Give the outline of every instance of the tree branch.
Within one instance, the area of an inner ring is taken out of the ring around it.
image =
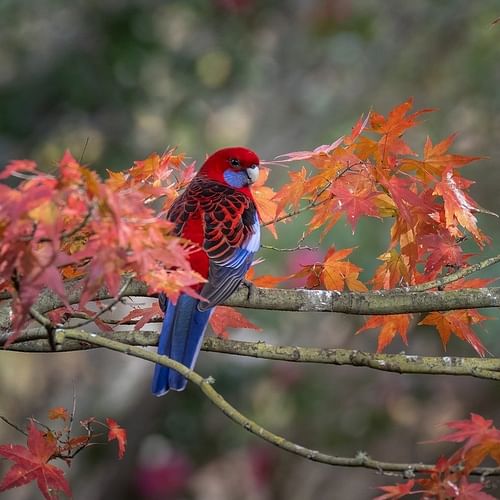
[[[126,345],[94,334],[74,329],[68,330],[57,330],[55,336],[56,345],[63,346],[67,338],[95,345],[126,354],[174,369],[200,388],[206,397],[227,416],[236,423],[255,435],[280,448],[310,460],[334,466],[357,467],[372,469],[382,473],[399,473],[405,477],[412,477],[416,474],[432,471],[435,466],[419,463],[398,463],[386,462],[374,459],[363,452],[358,452],[355,457],[344,457],[327,454],[301,446],[269,431],[247,417],[227,402],[213,387],[214,380],[210,377],[206,378],[165,356],[160,356],[138,347]],[[478,468],[471,472],[476,475],[500,475],[500,468]]]
[[[403,289],[372,291],[364,293],[345,292],[341,293],[335,291],[300,289],[256,288],[249,298],[247,287],[241,287],[223,304],[228,306],[258,309],[305,312],[333,312],[360,315],[382,315],[439,311],[476,308],[500,307],[500,287],[463,289],[459,290],[409,292]],[[53,291],[45,290],[40,296],[34,306],[41,315],[64,305]],[[69,303],[78,303],[81,290],[81,283],[76,281],[66,283],[67,294]],[[132,280],[125,296],[149,296],[146,285],[136,280]],[[4,301],[5,306],[0,308],[0,329],[8,329],[10,324],[9,301]],[[101,300],[113,298],[105,288],[101,288],[93,300]]]
[[[477,272],[500,262],[500,254],[484,260],[472,265],[463,268],[455,272],[432,281],[404,288],[405,291],[419,292],[437,288],[456,281],[470,274]]]
[[[201,348],[206,351],[265,359],[307,363],[328,364],[343,366],[366,367],[382,371],[404,374],[422,374],[468,376],[490,380],[500,380],[500,358],[449,357],[436,357],[400,354],[376,354],[346,349],[271,345],[262,341],[254,342],[230,340],[213,337],[206,337]],[[26,352],[51,352],[44,329],[40,328],[30,330],[19,337],[7,350]],[[117,331],[110,333],[101,332],[99,335],[125,344],[144,347],[156,346],[158,342],[158,331],[137,331]],[[86,350],[94,346],[83,342],[67,340],[59,351]],[[0,346],[6,342],[7,336],[0,336]]]

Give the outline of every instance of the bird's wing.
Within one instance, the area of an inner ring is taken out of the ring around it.
[[[201,294],[208,302],[200,302],[199,309],[203,310],[220,303],[230,296],[240,284],[249,268],[253,259],[254,254],[258,251],[260,244],[260,227],[257,210],[252,199],[241,192],[216,183],[206,188],[211,195],[202,200],[204,231],[204,239],[203,246],[209,257],[209,270],[208,281],[202,289]]]
[[[193,180],[188,188],[175,202],[168,213],[168,219],[175,224],[175,233],[181,235],[191,217],[199,217],[203,230],[203,248],[209,257],[209,270],[208,281],[204,286],[200,294],[209,302],[200,302],[199,309],[205,310],[223,301],[231,295],[240,284],[251,264],[254,254],[258,251],[260,244],[260,226],[257,209],[252,199],[243,193],[220,183],[203,178]]]

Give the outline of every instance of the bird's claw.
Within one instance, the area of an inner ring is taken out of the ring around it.
[[[246,286],[248,291],[247,296],[247,301],[250,301],[255,297],[256,289],[255,285],[250,281],[245,279],[242,280],[242,285]]]

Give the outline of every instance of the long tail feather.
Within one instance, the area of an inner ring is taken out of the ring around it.
[[[181,295],[175,305],[169,302],[166,309],[158,346],[158,354],[166,355],[190,368],[193,368],[199,353],[203,337],[211,314],[211,310],[201,311],[197,308],[199,300],[187,295]],[[152,392],[157,396],[161,396],[167,393],[170,389],[178,391],[184,390],[188,381],[176,371],[156,364],[152,384]]]

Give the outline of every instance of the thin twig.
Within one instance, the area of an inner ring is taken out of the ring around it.
[[[431,281],[417,285],[406,287],[402,287],[403,290],[409,292],[420,292],[429,290],[435,288],[439,288],[445,285],[456,281],[470,274],[477,272],[500,262],[500,254],[463,268],[455,272]]]
[[[346,167],[337,173],[334,179],[329,179],[325,178],[325,185],[318,190],[310,202],[302,207],[291,212],[289,212],[283,215],[265,223],[261,224],[261,227],[264,227],[268,225],[277,223],[300,214],[308,210],[316,207],[332,199],[333,195],[330,196],[321,200],[319,198],[330,188],[334,181],[338,179],[353,168],[362,164],[363,163],[356,163]]]
[[[268,225],[277,223],[300,214],[308,210],[316,207],[322,204],[331,199],[333,195],[330,196],[321,200],[318,200],[321,195],[332,185],[332,181],[328,180],[326,184],[323,188],[318,191],[312,201],[302,207],[291,212],[289,212],[283,215],[265,223],[261,224],[261,227],[264,227]]]
[[[75,227],[70,230],[61,234],[61,240],[67,239],[71,237],[77,233],[82,229],[83,229],[90,219],[92,215],[93,210],[93,206],[91,205],[90,205],[87,212],[85,216]]]
[[[121,302],[133,278],[128,276],[120,289],[115,299],[102,309],[101,309],[94,315],[83,321],[78,324],[69,326],[60,326],[59,328],[63,329],[72,328],[80,328],[94,322],[101,316],[105,313],[113,309],[117,304]]]
[[[375,470],[383,474],[387,472],[398,472],[407,478],[419,473],[431,472],[436,467],[432,465],[419,463],[397,463],[380,461],[372,458],[363,452],[358,452],[355,457],[344,457],[327,454],[299,445],[271,432],[250,419],[227,402],[213,387],[214,380],[210,377],[205,378],[181,364],[165,356],[161,356],[138,347],[130,346],[108,339],[99,336],[95,334],[73,329],[74,330],[57,330],[58,344],[63,345],[66,338],[87,342],[171,368],[175,370],[200,388],[207,398],[228,417],[243,428],[260,438],[280,448],[310,460],[334,466],[359,467]],[[470,474],[479,475],[500,475],[500,467],[492,468],[481,467],[473,470]]]
[[[83,162],[84,156],[90,140],[90,138],[91,137],[87,136],[85,141],[84,146],[81,153],[79,162],[80,164]]]
[[[19,432],[26,436],[28,436],[27,432],[12,422],[4,416],[0,415],[0,419],[13,428]]]
[[[292,248],[280,248],[268,245],[262,244],[261,243],[261,248],[272,250],[280,252],[292,252],[300,250],[306,250],[313,251],[318,249],[318,247],[312,247],[305,245],[300,245],[300,244]]]

